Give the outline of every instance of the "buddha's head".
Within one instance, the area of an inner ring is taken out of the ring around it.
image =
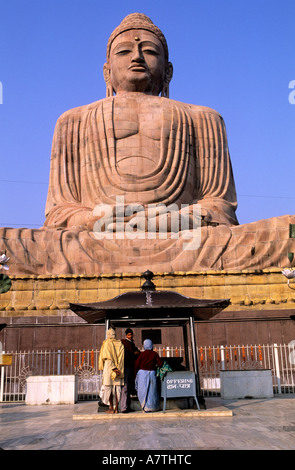
[[[157,96],[161,93],[164,96],[169,96],[169,83],[172,77],[173,71],[172,65],[168,59],[168,48],[164,35],[153,23],[147,16],[139,13],[134,13],[124,18],[120,25],[114,30],[109,39],[107,47],[107,61],[104,67],[104,75],[107,86],[107,96],[112,96],[114,93],[119,94],[123,92],[140,92]]]

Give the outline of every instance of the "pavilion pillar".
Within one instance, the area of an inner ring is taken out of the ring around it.
[[[197,350],[196,339],[194,323],[194,318],[195,317],[191,316],[189,317],[190,327],[191,341],[193,365],[196,377],[196,386],[197,394],[198,398],[201,397],[201,389],[200,385],[199,372],[197,356]]]
[[[185,323],[182,327],[183,329],[183,337],[184,343],[185,357],[185,361],[186,369],[189,370],[189,354],[188,343],[187,326]]]
[[[107,339],[107,332],[110,327],[110,321],[107,317],[105,320],[105,339]]]

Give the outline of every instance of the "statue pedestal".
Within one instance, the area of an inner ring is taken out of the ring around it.
[[[27,378],[26,405],[46,405],[69,404],[74,404],[78,398],[78,377],[73,375],[68,375],[66,376],[61,375],[57,376],[32,376]]]
[[[269,398],[273,397],[272,373],[270,369],[254,369],[252,370],[221,370],[220,373],[221,397],[224,399],[235,399],[258,398]]]

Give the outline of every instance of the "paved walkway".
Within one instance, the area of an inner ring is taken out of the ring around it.
[[[206,398],[208,414],[200,417],[196,409],[192,414],[183,411],[160,413],[156,416],[148,416],[140,411],[124,415],[106,415],[102,409],[97,415],[97,402],[80,402],[74,405],[29,406],[24,404],[0,404],[0,447],[4,450],[96,450],[111,451],[156,450],[161,451],[218,450],[293,450],[295,446],[295,394],[269,399],[236,400],[232,401],[215,398]],[[215,411],[227,411],[217,416]]]

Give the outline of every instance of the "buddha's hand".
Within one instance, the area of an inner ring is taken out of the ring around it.
[[[212,218],[210,212],[206,209],[205,208],[201,208],[201,226],[206,226],[211,224]]]

